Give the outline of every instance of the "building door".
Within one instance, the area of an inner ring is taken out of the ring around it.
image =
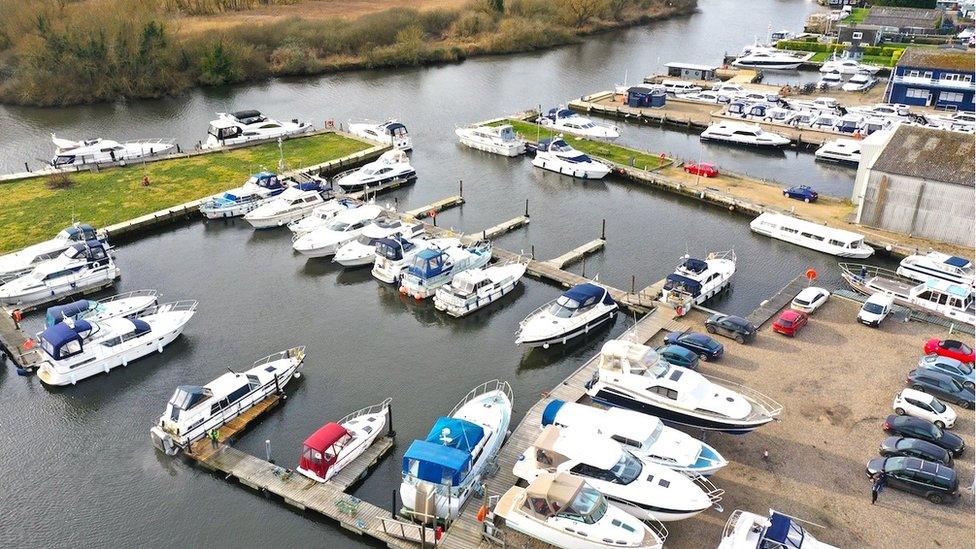
[[[928,97],[926,101],[926,106],[933,106],[935,98],[935,94],[933,92],[929,91],[928,93]]]

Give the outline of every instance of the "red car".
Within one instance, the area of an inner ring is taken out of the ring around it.
[[[941,340],[933,338],[927,341],[924,346],[924,350],[925,354],[936,354],[940,356],[952,358],[964,363],[973,363],[976,356],[973,349],[967,345],[957,340]]]
[[[808,323],[808,316],[804,313],[792,310],[787,310],[782,313],[772,326],[773,331],[792,337],[795,336],[800,329]]]
[[[684,165],[684,171],[693,175],[703,176],[709,178],[718,176],[719,174],[718,170],[710,163],[700,163],[698,164],[688,164]]]

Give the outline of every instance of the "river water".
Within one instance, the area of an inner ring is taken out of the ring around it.
[[[364,541],[325,521],[319,521],[153,451],[147,434],[176,385],[208,382],[229,368],[242,369],[259,357],[299,344],[309,348],[303,378],[290,387],[288,402],[245,435],[237,447],[262,456],[267,438],[279,463],[294,467],[303,438],[327,421],[392,395],[398,446],[357,490],[355,495],[386,507],[399,480],[399,460],[405,448],[472,387],[493,377],[509,380],[515,389],[515,422],[538,397],[599,350],[603,341],[629,325],[625,314],[604,334],[566,349],[526,352],[512,345],[517,322],[560,290],[531,279],[498,305],[460,322],[403,299],[362,271],[345,272],[324,261],[306,261],[293,254],[285,232],[254,232],[245,222],[194,222],[118,245],[117,256],[123,275],[118,291],[156,287],[166,300],[199,299],[198,312],[182,336],[163,353],[64,390],[48,390],[35,378],[18,378],[11,369],[0,369],[0,397],[8,410],[0,419],[0,502],[0,546],[172,547],[356,546]],[[823,273],[827,286],[839,283],[834,258],[751,234],[745,217],[612,179],[583,183],[531,168],[527,160],[499,158],[459,147],[453,127],[539,105],[549,106],[657,70],[667,61],[714,62],[772,28],[798,28],[816,4],[803,0],[750,0],[702,0],[697,14],[585,40],[580,44],[532,54],[474,59],[455,65],[389,72],[355,72],[310,79],[276,81],[221,90],[200,90],[172,99],[56,109],[0,108],[0,164],[9,172],[30,158],[49,156],[48,134],[121,138],[173,137],[186,146],[203,137],[212,112],[256,107],[278,118],[306,117],[315,120],[397,116],[408,124],[416,146],[411,158],[421,178],[414,187],[380,198],[413,207],[454,193],[462,178],[467,204],[438,216],[438,224],[473,232],[520,214],[528,198],[533,219],[529,227],[498,239],[498,246],[551,258],[600,235],[601,220],[607,219],[607,249],[585,262],[585,274],[621,288],[642,287],[669,274],[682,254],[734,248],[739,260],[733,291],[713,307],[744,315],[798,274],[812,267]],[[780,181],[807,182],[841,196],[849,192],[853,171],[814,164],[812,154],[789,152],[773,157],[712,145],[702,150],[694,134],[627,125],[624,143],[692,158],[702,157],[730,169]]]

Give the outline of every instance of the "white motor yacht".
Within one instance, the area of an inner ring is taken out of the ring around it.
[[[732,63],[733,66],[740,68],[748,68],[766,70],[795,70],[806,60],[783,50],[779,50],[772,48],[758,48],[745,55],[736,58]]]
[[[380,403],[360,410],[348,415],[336,422],[328,422],[309,436],[304,442],[297,472],[317,482],[327,482],[371,447],[373,443],[388,425],[391,398]]]
[[[460,238],[445,238],[424,240],[420,239],[408,239],[397,236],[390,238],[381,239],[376,242],[375,251],[376,256],[371,273],[375,278],[388,284],[395,284],[399,285],[402,275],[413,262],[417,254],[423,250],[430,249],[445,250],[456,247],[461,247]]]
[[[106,246],[102,241],[94,240],[83,243],[76,243],[54,258],[38,264],[31,271],[7,281],[0,286],[0,303],[26,308],[61,299],[94,288],[107,285],[117,279],[121,274]]]
[[[842,90],[849,92],[859,92],[866,91],[878,83],[878,79],[867,74],[859,73],[851,76],[849,80],[842,85]]]
[[[765,131],[757,124],[729,121],[723,121],[710,124],[702,133],[700,137],[704,140],[711,140],[740,145],[763,147],[784,147],[790,144],[790,139],[777,133]]]
[[[546,472],[539,474],[526,488],[512,486],[498,501],[492,513],[503,518],[507,527],[560,549],[605,549],[614,548],[637,549],[663,549],[668,532],[659,521],[645,521],[637,518],[609,502],[599,490],[589,485],[581,478],[563,473],[559,474]]]
[[[412,149],[412,141],[405,125],[399,122],[395,119],[392,119],[379,124],[370,122],[350,123],[348,125],[349,133],[366,139],[372,141],[390,145],[395,149],[402,150],[408,150]]]
[[[154,141],[130,142],[121,143],[116,141],[98,138],[89,140],[75,141],[58,138],[52,132],[51,137],[56,149],[55,155],[50,163],[52,167],[57,168],[78,167],[92,165],[117,163],[122,164],[128,162],[165,154],[175,149],[175,144],[169,141],[158,140]]]
[[[512,263],[501,263],[476,269],[467,270],[454,277],[451,282],[437,289],[433,299],[435,308],[445,312],[454,317],[466,316],[500,299],[515,288],[526,271],[527,263],[516,262]]]
[[[841,72],[828,72],[822,74],[822,75],[817,83],[817,88],[822,90],[825,89],[840,88],[843,84]]]
[[[291,222],[287,225],[288,229],[296,235],[303,235],[325,225],[334,218],[336,214],[345,210],[358,208],[364,204],[363,202],[352,198],[343,197],[325,201],[325,202],[315,207],[309,215]]]
[[[108,318],[133,316],[157,304],[157,290],[136,290],[98,300],[89,300],[83,299],[71,303],[49,307],[45,315],[45,325],[49,327],[59,322],[70,320],[86,320],[90,322],[98,322]]]
[[[829,73],[834,72],[846,75],[853,75],[858,74],[869,75],[873,75],[882,70],[880,66],[865,64],[853,59],[840,59],[834,58],[823,63],[819,70],[822,73]]]
[[[638,456],[646,457],[653,462],[675,470],[695,475],[710,476],[729,463],[714,448],[694,437],[681,431],[665,425],[659,418],[620,408],[605,409],[554,399],[547,405],[542,414],[542,426],[554,425],[572,431],[591,434],[601,438],[609,438],[621,444],[624,449]]]
[[[406,238],[416,238],[425,234],[425,225],[421,222],[407,223],[397,216],[379,216],[372,223],[364,227],[361,233],[353,240],[346,242],[337,249],[333,261],[347,268],[373,265],[376,258],[376,243],[381,239],[399,236]]]
[[[773,548],[794,549],[837,549],[837,548],[817,540],[805,530],[799,519],[771,510],[768,518],[760,515],[736,509],[730,516],[724,529],[718,549],[769,549]]]
[[[557,298],[529,314],[519,325],[515,338],[516,345],[547,348],[552,344],[563,344],[576,337],[588,334],[614,319],[619,308],[607,289],[592,283],[585,283],[573,287]]]
[[[719,502],[723,493],[703,477],[676,471],[625,450],[619,443],[607,437],[594,436],[593,432],[569,430],[550,425],[545,427],[532,446],[528,447],[516,461],[513,472],[518,477],[530,483],[542,473],[567,473],[580,478],[604,494],[609,501],[640,519],[651,519],[667,522],[690,518],[708,509]]]
[[[325,225],[300,236],[296,235],[293,242],[293,249],[307,257],[325,257],[334,255],[342,245],[355,239],[362,233],[363,229],[384,212],[383,207],[373,204],[367,204],[358,208],[345,210],[338,213]]]
[[[667,276],[660,300],[674,308],[679,316],[685,314],[695,305],[701,305],[729,286],[736,270],[736,256],[733,250],[709,253],[705,260],[694,258],[686,254],[673,273]]]
[[[319,184],[314,183],[288,187],[280,194],[272,198],[244,215],[244,219],[256,229],[260,229],[280,227],[308,215],[311,211],[325,202]]]
[[[752,389],[721,379],[669,364],[661,358],[653,348],[625,340],[612,340],[603,345],[599,366],[591,381],[587,383],[587,393],[594,401],[606,406],[617,406],[657,417],[666,422],[704,431],[716,431],[734,434],[745,434],[771,422],[782,412],[783,407],[768,397]]]
[[[550,110],[547,115],[540,117],[539,124],[554,130],[592,139],[605,139],[612,140],[620,137],[617,126],[597,124],[590,119],[563,107],[559,107]]]
[[[68,385],[120,366],[126,366],[131,362],[155,352],[162,352],[164,348],[181,334],[186,324],[193,316],[197,305],[197,301],[181,301],[159,305],[130,318],[112,317],[97,322],[84,320],[65,320],[45,329],[39,336],[39,345],[43,359],[38,370],[38,379],[49,385]]]
[[[700,103],[713,104],[728,103],[731,99],[731,95],[729,94],[708,90],[701,91],[688,93],[680,93],[675,95],[675,99]]]
[[[498,126],[476,126],[457,128],[455,132],[459,139],[460,143],[469,147],[486,152],[512,157],[518,156],[525,153],[526,144],[525,140],[519,137],[510,124],[503,124]]]
[[[856,165],[860,162],[861,148],[861,141],[852,139],[838,139],[825,142],[815,153],[815,159]]]
[[[399,491],[404,513],[421,522],[450,521],[459,516],[465,504],[480,482],[497,455],[507,435],[513,404],[512,390],[507,382],[492,380],[473,389],[448,414],[437,419],[424,440],[414,440],[404,454],[402,461],[402,480]]]
[[[607,164],[593,159],[587,155],[573,148],[561,136],[556,138],[543,139],[538,145],[532,164],[537,167],[562,174],[584,179],[601,179],[610,173],[610,168]]]
[[[332,181],[346,192],[397,182],[407,182],[415,180],[417,176],[415,170],[410,163],[406,154],[403,150],[395,149],[383,153],[378,159],[359,168],[340,173]]]
[[[874,254],[874,248],[864,243],[864,235],[811,222],[787,215],[773,212],[765,212],[750,223],[750,229],[754,232],[793,244],[840,257],[859,258],[866,258]]]
[[[93,227],[87,224],[75,223],[59,232],[54,238],[28,246],[18,251],[0,256],[0,279],[8,278],[12,276],[28,272],[40,263],[55,258],[75,243],[82,243],[99,239],[99,235]]]
[[[217,119],[210,122],[207,138],[202,144],[203,149],[211,149],[242,144],[250,142],[295,136],[310,132],[314,130],[313,124],[306,122],[301,122],[296,119],[289,122],[280,122],[264,115],[258,110],[243,110],[229,113],[217,113]]]
[[[952,256],[942,253],[933,251],[926,254],[913,254],[902,259],[896,271],[898,275],[921,282],[926,282],[931,279],[939,279],[955,284],[970,286],[976,285],[976,274],[973,262],[968,259],[956,256]]]
[[[297,371],[305,357],[305,347],[299,346],[256,360],[249,369],[243,372],[227,371],[204,386],[190,385],[178,386],[157,423],[149,432],[154,446],[169,455],[174,455],[189,448],[196,441],[205,437],[209,431],[219,428],[276,393],[281,393],[292,378],[300,375]]]
[[[448,283],[461,272],[482,267],[488,263],[492,256],[492,246],[490,241],[482,241],[470,246],[456,246],[444,249],[428,248],[417,253],[411,264],[401,276],[399,292],[419,300],[433,296],[439,288]]]
[[[256,208],[271,198],[282,193],[288,185],[286,181],[279,178],[277,174],[266,172],[261,172],[250,177],[242,186],[230,189],[220,194],[212,196],[200,205],[200,212],[209,219],[225,218],[242,216]]]
[[[939,278],[932,278],[920,283],[916,280],[903,277],[893,271],[871,265],[840,263],[843,278],[857,291],[868,296],[878,293],[887,294],[898,305],[924,313],[940,316],[952,321],[976,325],[976,289],[971,285],[956,284]]]

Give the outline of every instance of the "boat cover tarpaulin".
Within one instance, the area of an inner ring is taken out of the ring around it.
[[[331,422],[326,424],[310,435],[304,442],[305,446],[319,452],[323,452],[348,433],[346,429],[337,423]]]
[[[576,286],[564,292],[563,296],[582,304],[586,303],[588,299],[595,297],[599,300],[601,300],[606,304],[612,304],[613,300],[605,289],[597,285],[589,283],[585,283]]]
[[[484,429],[480,426],[465,420],[451,417],[441,417],[435,423],[426,437],[426,441],[451,447],[468,453],[472,452],[484,436]]]
[[[81,340],[79,333],[90,331],[92,328],[91,324],[84,320],[78,320],[73,323],[73,327],[64,322],[60,322],[52,326],[45,329],[40,336],[46,349],[53,358],[61,358],[60,351],[63,346],[72,341]]]
[[[687,258],[683,264],[683,267],[688,270],[695,273],[700,273],[705,271],[708,267],[707,263],[703,260],[692,258]]]
[[[95,303],[88,300],[79,300],[68,304],[50,307],[46,313],[46,326],[50,327],[67,318],[73,318],[80,314],[88,311],[95,307]]]
[[[565,403],[563,400],[555,399],[548,404],[544,410],[542,416],[542,425],[546,426],[554,424],[554,423],[559,411]]]
[[[794,544],[787,544],[786,540],[789,534],[792,521],[789,517],[774,511],[770,518],[770,525],[763,539],[777,542],[786,547],[790,547]]]
[[[671,274],[667,276],[664,288],[666,290],[677,290],[686,292],[696,298],[701,293],[701,284],[693,279],[676,274]]]
[[[956,256],[952,256],[945,260],[945,264],[947,264],[954,267],[963,268],[969,265],[969,260],[961,257]]]
[[[449,483],[453,486],[459,485],[470,466],[470,454],[457,449],[426,441],[415,440],[407,450],[403,457],[402,466],[404,474],[414,474],[418,479],[438,484],[445,484]],[[417,463],[416,471],[410,471],[414,463]]]

